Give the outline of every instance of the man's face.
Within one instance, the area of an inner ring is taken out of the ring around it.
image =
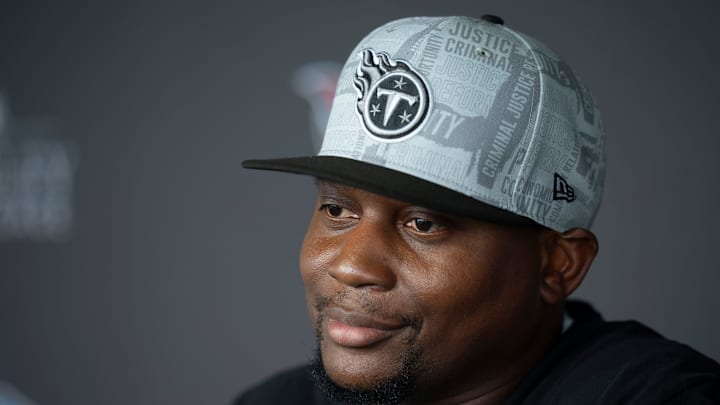
[[[542,302],[539,293],[541,258],[541,229],[534,227],[512,227],[441,214],[428,209],[347,186],[319,181],[316,209],[305,238],[301,254],[301,271],[305,286],[309,311],[316,327],[323,364],[327,374],[337,385],[356,390],[371,390],[385,382],[410,378],[415,388],[414,394],[426,400],[444,398],[482,386],[488,388],[502,384],[524,362],[534,337],[541,329]]]

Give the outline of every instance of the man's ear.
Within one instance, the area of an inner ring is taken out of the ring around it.
[[[563,300],[577,288],[585,277],[598,250],[598,243],[594,234],[587,229],[575,228],[562,233],[548,230],[545,236],[545,258],[542,269],[540,291],[542,299],[549,304],[555,304]]]

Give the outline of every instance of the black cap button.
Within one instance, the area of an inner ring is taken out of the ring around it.
[[[482,15],[480,18],[491,23],[502,25],[504,24],[504,20],[502,18],[495,15],[485,14],[487,15]]]

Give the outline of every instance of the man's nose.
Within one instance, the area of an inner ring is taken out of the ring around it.
[[[355,288],[363,288],[379,290],[391,290],[396,282],[396,270],[394,266],[397,247],[393,247],[392,236],[393,230],[367,219],[363,218],[351,229],[342,235],[338,252],[329,269],[329,274],[339,282]]]

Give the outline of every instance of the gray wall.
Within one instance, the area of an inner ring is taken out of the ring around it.
[[[13,117],[51,116],[56,136],[72,144],[77,155],[73,233],[63,241],[16,239],[0,242],[0,380],[10,382],[40,404],[225,404],[238,392],[275,371],[306,360],[313,345],[296,264],[299,246],[313,203],[312,181],[288,175],[242,171],[238,164],[245,158],[295,155],[310,152],[308,105],[292,93],[289,80],[295,68],[311,60],[344,60],[352,47],[369,29],[391,19],[411,15],[498,13],[509,25],[543,40],[566,58],[591,89],[604,114],[609,140],[609,165],[604,202],[595,227],[602,253],[576,296],[589,299],[610,319],[640,319],[669,337],[686,343],[720,360],[718,237],[719,94],[717,1],[534,2],[429,0],[408,2],[374,1],[213,3],[91,2],[81,5],[68,2],[3,2],[0,11],[0,87],[9,99]]]

